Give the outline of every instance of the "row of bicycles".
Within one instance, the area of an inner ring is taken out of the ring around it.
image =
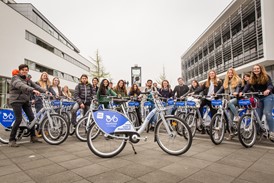
[[[143,120],[140,120],[137,115],[136,108],[140,107],[140,103],[132,98],[115,99],[111,97],[110,109],[106,109],[101,105],[99,105],[97,100],[93,98],[90,108],[84,116],[81,110],[77,111],[77,125],[72,125],[70,121],[71,117],[70,111],[74,105],[74,101],[56,100],[52,101],[49,97],[43,94],[41,95],[44,108],[36,114],[34,120],[30,122],[23,112],[23,119],[18,131],[17,140],[18,141],[30,135],[29,130],[34,126],[38,126],[44,140],[49,144],[56,145],[63,143],[67,139],[68,135],[76,134],[77,138],[82,141],[86,141],[90,150],[96,155],[100,157],[107,158],[115,156],[121,152],[127,143],[130,143],[134,152],[136,153],[134,145],[141,140],[147,140],[147,137],[141,137],[142,133],[148,130],[151,119],[157,114],[157,123],[155,124],[154,139],[162,150],[171,155],[180,155],[186,152],[190,149],[192,142],[192,134],[190,128],[182,119],[175,115],[166,115],[166,104],[162,102],[158,92],[156,90],[142,94],[145,95],[150,95],[153,102],[141,102]],[[12,109],[0,108],[0,141],[3,143],[8,143],[9,135],[15,118]],[[154,108],[150,108],[153,104]]]
[[[143,132],[148,132],[151,126],[152,119],[156,119],[153,138],[162,150],[171,155],[179,155],[183,154],[189,150],[192,143],[192,139],[198,131],[204,130],[210,137],[211,141],[217,145],[222,143],[226,132],[234,136],[238,136],[239,140],[244,147],[252,147],[258,138],[260,139],[264,137],[269,139],[269,128],[264,115],[261,120],[256,110],[258,103],[254,95],[260,95],[260,93],[245,93],[246,98],[238,101],[240,120],[234,121],[228,108],[228,99],[233,97],[226,94],[219,94],[215,96],[217,98],[210,101],[213,108],[217,109],[217,113],[212,117],[210,113],[209,107],[204,107],[202,115],[199,110],[201,98],[205,96],[197,95],[188,96],[183,99],[172,99],[163,101],[161,97],[157,91],[141,93],[146,96],[150,95],[150,100],[146,100],[140,101],[136,98],[118,98],[106,96],[110,98],[109,109],[104,109],[103,105],[99,105],[96,98],[93,99],[89,109],[84,116],[82,109],[77,111],[77,124],[72,125],[71,120],[71,110],[75,102],[64,100],[50,100],[50,97],[45,94],[41,94],[43,105],[43,109],[35,114],[35,120],[29,121],[23,111],[23,119],[19,128],[17,136],[18,141],[30,135],[29,131],[34,125],[40,131],[44,140],[51,145],[57,145],[65,142],[69,135],[75,134],[78,139],[87,143],[90,150],[99,157],[108,158],[118,155],[124,148],[127,143],[130,143],[134,152],[136,153],[134,145],[141,140],[147,140],[147,137],[142,137]],[[15,119],[12,109],[4,108],[0,108],[0,142],[7,144],[12,126]],[[141,120],[138,116],[136,108],[141,108]],[[272,114],[274,119],[274,109]]]
[[[216,109],[217,113],[212,117],[210,113],[209,107],[204,107],[202,116],[199,110],[201,101],[199,100],[205,96],[198,95],[193,95],[188,97],[183,101],[175,102],[175,106],[179,107],[175,114],[184,120],[189,126],[191,130],[192,136],[195,136],[196,131],[201,131],[203,128],[209,136],[212,142],[217,145],[222,143],[226,131],[231,136],[238,136],[240,142],[243,146],[247,148],[252,147],[255,143],[257,139],[259,141],[263,138],[269,139],[270,141],[274,142],[273,139],[270,139],[270,134],[269,127],[264,114],[261,119],[258,114],[256,109],[259,107],[257,98],[255,96],[263,94],[256,92],[251,92],[249,93],[245,93],[244,98],[238,101],[238,112],[240,117],[237,121],[233,121],[231,113],[228,106],[229,100],[235,97],[228,94],[218,94],[211,98],[211,103],[212,107]],[[274,118],[274,108],[272,112],[273,120]]]

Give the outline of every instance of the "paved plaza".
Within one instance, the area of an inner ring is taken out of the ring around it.
[[[83,183],[92,182],[127,182],[131,183],[146,182],[170,182],[193,183],[208,182],[212,183],[233,182],[237,183],[260,182],[274,183],[274,144],[267,142],[260,143],[249,149],[244,148],[235,140],[231,142],[225,141],[219,146],[214,145],[206,135],[198,135],[194,138],[192,146],[186,154],[179,156],[172,156],[163,152],[153,140],[152,133],[149,133],[147,143],[142,141],[135,145],[137,153],[136,156],[128,143],[124,150],[116,157],[109,159],[102,159],[92,154],[86,143],[78,141],[75,136],[69,137],[65,143],[57,146],[48,145],[45,141],[41,144],[31,144],[27,142],[20,144],[20,148],[11,148],[6,145],[0,145],[0,183],[10,183],[21,182],[30,183],[37,182],[42,183],[46,182],[50,183],[71,182]]]

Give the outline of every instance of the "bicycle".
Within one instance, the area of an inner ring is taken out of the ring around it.
[[[142,139],[146,141],[147,137],[141,139],[141,135],[145,130],[151,118],[158,112],[160,115],[160,120],[156,123],[154,139],[162,150],[167,153],[173,155],[180,155],[188,151],[191,146],[192,142],[192,137],[191,132],[187,124],[181,119],[173,115],[165,115],[165,110],[166,110],[158,96],[158,91],[152,91],[151,93],[155,104],[155,108],[148,114],[143,123],[138,131],[133,126],[128,117],[121,113],[116,111],[110,110],[101,110],[93,111],[92,114],[94,121],[88,131],[87,139],[88,146],[91,151],[96,155],[103,158],[110,158],[115,156],[119,154],[124,148],[128,140],[135,154],[137,153],[133,145],[135,143],[137,143]],[[115,115],[118,119],[118,122],[111,121],[106,123],[106,115],[113,116]],[[102,134],[93,139],[94,134],[98,133],[98,128]],[[149,94],[148,92],[143,94]]]
[[[240,142],[244,147],[248,148],[252,147],[255,143],[257,138],[257,133],[260,135],[260,139],[263,136],[273,142],[274,142],[274,140],[270,139],[269,136],[269,127],[265,115],[263,115],[261,119],[256,111],[258,100],[253,96],[256,95],[263,95],[262,93],[258,92],[248,92],[250,93],[245,93],[244,96],[250,96],[249,99],[240,100],[239,102],[239,106],[247,108],[248,112],[241,117],[239,121],[238,128],[239,134],[238,132],[238,137]],[[273,113],[272,111],[272,115],[274,119]],[[258,128],[258,133],[257,131]]]
[[[38,125],[40,126],[43,139],[48,143],[52,145],[56,145],[60,144],[65,141],[68,135],[68,126],[65,120],[61,115],[54,113],[52,113],[52,106],[50,105],[50,101],[46,100],[47,95],[45,94],[41,94],[43,105],[44,106],[39,112],[35,114],[35,117],[33,121],[29,122],[26,115],[23,113],[22,117],[23,117],[16,136],[17,137],[17,141],[20,141],[23,137],[27,137],[30,136],[30,130],[33,126]],[[15,117],[12,109],[0,109],[0,142],[5,143],[3,144],[8,144],[9,140],[10,131],[11,131],[14,120],[15,122]],[[5,114],[14,116],[14,118],[7,120],[4,119],[3,116]]]
[[[211,118],[210,108],[208,106],[204,107],[203,117],[201,114],[199,110],[200,106],[200,101],[199,99],[203,97],[200,95],[192,95],[191,97],[187,97],[186,106],[189,111],[185,118],[186,123],[188,124],[191,130],[192,134],[192,136],[195,136],[196,130],[200,131],[204,128],[207,133],[208,135],[209,133],[209,129]]]
[[[238,134],[238,127],[236,122],[231,118],[232,116],[230,111],[228,108],[228,103],[229,101],[225,98],[228,97],[232,98],[235,97],[228,94],[216,94],[215,98],[221,96],[222,98],[223,99],[213,100],[212,99],[211,104],[213,108],[217,109],[217,113],[213,116],[210,125],[210,135],[211,141],[216,145],[220,145],[223,140],[225,132],[225,129],[227,129],[230,135],[235,136]]]

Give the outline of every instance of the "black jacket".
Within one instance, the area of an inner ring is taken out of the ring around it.
[[[187,85],[181,85],[183,86],[178,85],[176,86],[175,87],[173,91],[174,98],[175,97],[177,97],[178,98],[184,95],[189,92],[189,89]]]
[[[208,93],[209,87],[206,87],[206,81],[205,83],[201,85],[198,89],[195,90],[195,94],[200,94],[198,93],[203,92],[203,95],[207,95]],[[216,87],[214,84],[214,93],[215,93],[220,89],[222,85],[222,81],[220,80],[218,80],[217,83]]]
[[[84,84],[80,83],[75,87],[74,98],[79,105],[83,104],[88,105],[90,105],[93,95],[92,94],[92,85],[90,83]]]

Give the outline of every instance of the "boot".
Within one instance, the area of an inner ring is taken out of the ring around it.
[[[42,143],[42,141],[39,141],[37,137],[35,136],[33,136],[30,138],[30,142],[33,143]]]
[[[19,147],[19,146],[14,139],[13,141],[9,141],[8,146],[11,147]]]
[[[229,136],[225,139],[229,141],[233,139],[232,138],[235,136],[233,134],[229,134]]]

